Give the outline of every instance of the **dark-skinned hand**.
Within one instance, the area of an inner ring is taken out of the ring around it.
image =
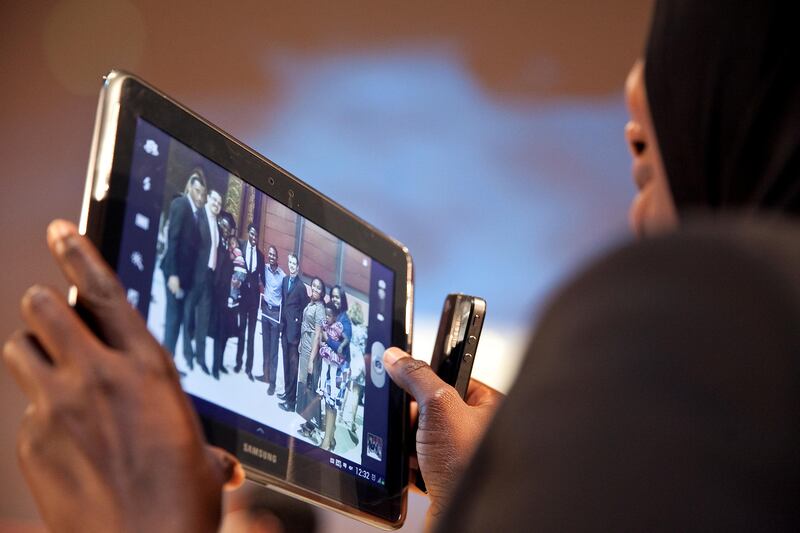
[[[78,234],[74,224],[56,220],[48,226],[47,243],[57,263],[69,282],[78,289],[79,301],[97,327],[99,337],[93,333],[57,291],[43,286],[32,286],[22,298],[21,313],[28,330],[16,332],[4,345],[4,361],[30,401],[18,435],[19,462],[49,531],[128,531],[191,532],[216,531],[220,519],[222,486],[227,482],[232,486],[242,482],[243,471],[234,458],[223,451],[205,445],[196,416],[180,385],[172,360],[147,330],[142,317],[126,302],[126,296],[115,275],[88,240]]]
[[[417,401],[412,403],[412,426],[418,416],[418,427],[416,435],[416,461],[426,484],[430,501],[428,516],[429,526],[435,521],[445,508],[458,480],[466,467],[505,395],[476,380],[471,380],[465,402],[455,389],[441,380],[426,362],[414,359],[408,354],[397,348],[390,348],[384,353],[383,360],[385,368],[393,381],[411,395]]]

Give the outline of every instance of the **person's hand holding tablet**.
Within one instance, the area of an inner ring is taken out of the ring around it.
[[[69,282],[77,287],[80,305],[102,339],[91,330],[60,293],[49,287],[32,286],[22,299],[21,312],[29,331],[16,333],[4,346],[4,360],[30,401],[19,435],[18,448],[20,464],[50,531],[216,531],[221,513],[221,491],[227,480],[236,485],[243,481],[243,472],[235,458],[220,449],[206,446],[195,413],[181,388],[172,360],[146,329],[144,321],[127,300],[121,284],[91,243],[69,222],[55,220],[48,228],[47,241],[55,260]]]

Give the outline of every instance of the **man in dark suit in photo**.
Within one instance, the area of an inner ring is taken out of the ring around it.
[[[300,278],[298,259],[295,254],[288,254],[288,274],[282,281],[282,299],[283,305],[281,325],[282,329],[282,355],[284,379],[284,393],[278,397],[284,401],[278,405],[285,411],[294,412],[296,402],[299,354],[298,349],[300,338],[303,311],[308,304],[310,300],[306,287]]]
[[[230,337],[237,336],[239,331],[238,312],[238,299],[235,303],[231,297],[232,284],[240,281],[233,282],[234,264],[231,252],[236,246],[231,246],[230,241],[236,230],[236,224],[231,214],[224,211],[218,216],[218,225],[220,236],[215,267],[211,305],[211,318],[210,333],[214,340],[213,362],[211,371],[214,378],[219,379],[220,373],[228,373],[223,363],[225,348]]]
[[[196,168],[189,176],[186,193],[173,199],[169,207],[168,223],[167,248],[161,265],[166,285],[166,301],[165,328],[163,346],[174,356],[178,336],[184,317],[185,298],[192,288],[197,261],[200,238],[197,221],[198,213],[203,214],[206,201],[206,182],[202,169]],[[190,354],[184,354],[190,369],[194,366]],[[184,335],[186,335],[186,324],[184,324]]]
[[[217,264],[217,259],[220,236],[217,224],[217,217],[221,211],[222,199],[220,194],[216,190],[212,190],[208,193],[206,207],[196,212],[199,233],[198,252],[194,274],[193,284],[187,295],[184,310],[184,324],[194,324],[195,352],[191,344],[191,335],[184,334],[183,339],[184,356],[189,360],[196,360],[202,371],[209,375],[209,370],[206,364],[206,337],[209,330],[214,274]]]
[[[258,231],[251,222],[248,227],[248,239],[240,243],[247,272],[241,288],[240,319],[241,328],[239,335],[235,372],[240,372],[242,367],[242,357],[245,345],[245,335],[247,346],[247,356],[245,364],[245,370],[250,380],[254,380],[252,373],[256,324],[259,310],[260,296],[264,286],[264,272],[265,266],[264,255],[257,245]]]

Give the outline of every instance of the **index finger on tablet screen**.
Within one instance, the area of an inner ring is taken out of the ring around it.
[[[147,333],[146,328],[141,318],[128,302],[123,289],[115,274],[88,239],[78,234],[77,228],[72,223],[62,220],[55,220],[48,226],[47,239],[49,247],[66,278],[77,288],[79,303],[89,313],[103,340],[113,348],[122,350],[131,348],[136,339]]]

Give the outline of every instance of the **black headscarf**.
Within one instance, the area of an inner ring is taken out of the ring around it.
[[[788,0],[664,0],[656,2],[646,53],[645,82],[652,117],[672,193],[679,213],[695,207],[718,209],[773,210],[800,215],[800,32],[797,27],[800,13],[800,2]]]

